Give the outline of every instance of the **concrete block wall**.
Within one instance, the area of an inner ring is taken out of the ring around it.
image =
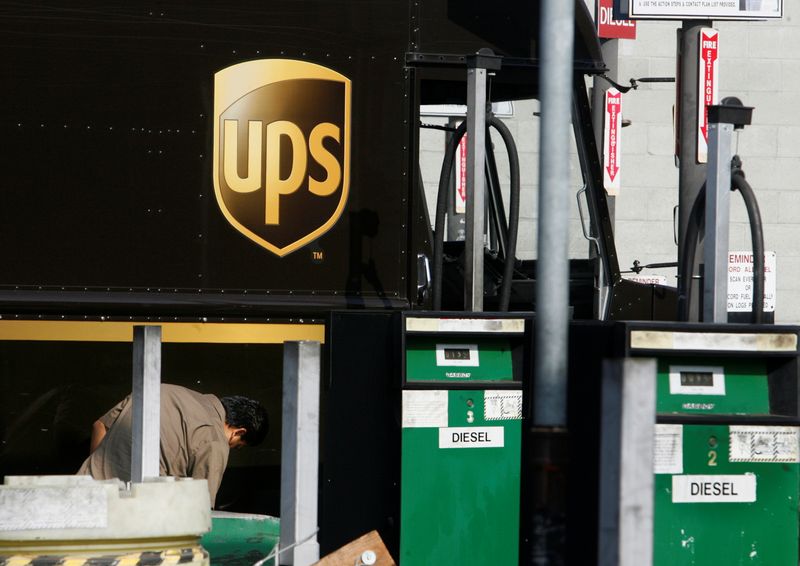
[[[737,96],[748,106],[754,106],[753,123],[740,132],[734,149],[742,158],[744,171],[757,196],[764,226],[765,248],[777,254],[777,281],[776,322],[800,322],[800,106],[800,2],[785,0],[783,20],[766,22],[715,22],[714,27],[720,31],[720,97]],[[678,169],[674,166],[672,110],[675,98],[674,84],[644,84],[623,97],[623,118],[632,121],[623,131],[622,145],[623,187],[616,201],[616,236],[621,266],[629,266],[635,258],[644,263],[673,261],[678,257],[672,229],[673,208],[678,202]],[[636,40],[619,41],[619,80],[624,84],[631,78],[650,76],[674,76],[677,22],[639,21]],[[746,212],[739,194],[732,194],[730,244],[732,250],[751,250],[749,227]],[[674,270],[662,270],[658,272],[673,277]]]

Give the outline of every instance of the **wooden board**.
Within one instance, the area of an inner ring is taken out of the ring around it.
[[[352,566],[364,564],[360,560],[362,553],[369,550],[375,553],[377,559],[374,566],[397,566],[385,546],[377,531],[371,531],[318,561],[314,566]]]

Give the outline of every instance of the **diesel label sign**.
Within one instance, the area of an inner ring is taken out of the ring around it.
[[[334,226],[344,210],[349,187],[351,82],[346,77],[330,69],[304,61],[282,60],[257,60],[234,65],[215,74],[215,101],[213,178],[218,205],[230,224],[247,237],[278,256],[284,256],[318,238]]]
[[[742,475],[677,475],[672,477],[672,497],[673,503],[721,503],[725,502],[736,503],[756,502],[756,476],[752,474],[744,474]]]
[[[504,427],[454,427],[452,428],[439,428],[439,448],[471,448],[504,447]]]

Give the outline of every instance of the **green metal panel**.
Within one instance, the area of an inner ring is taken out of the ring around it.
[[[513,379],[513,371],[510,341],[506,338],[481,336],[479,340],[474,337],[461,337],[449,335],[429,336],[420,336],[408,335],[406,342],[406,379],[411,382],[426,381],[446,381],[450,382],[467,381],[501,381]],[[437,362],[437,346],[446,348],[454,353],[454,357],[458,357],[462,352],[472,356],[472,360],[457,359]],[[473,355],[477,349],[478,359]],[[465,365],[471,363],[477,365]],[[469,347],[473,348],[471,353]]]
[[[654,566],[708,566],[727,565],[798,566],[798,492],[800,484],[799,466],[797,462],[730,461],[731,446],[728,425],[683,425],[683,475],[736,475],[755,474],[756,495],[754,502],[705,502],[673,503],[673,474],[657,474],[655,478],[655,521]]]
[[[661,358],[658,363],[657,412],[663,414],[673,413],[690,414],[770,414],[768,382],[765,362],[745,360],[707,359],[691,358]],[[706,368],[721,367],[724,371],[724,395],[705,394],[701,395],[670,394],[670,366],[677,366]]]
[[[279,519],[270,516],[214,512],[212,519],[212,529],[202,537],[201,544],[209,553],[212,566],[249,566],[268,555],[279,541],[280,531]],[[272,560],[266,562],[264,566],[273,566],[276,562]]]
[[[401,532],[400,563],[404,566],[428,566],[436,564],[481,565],[517,565],[518,555],[521,420],[484,420],[484,391],[474,390],[447,391],[448,427],[501,427],[504,435],[504,447],[456,448],[440,448],[440,427],[404,428],[402,433]]]

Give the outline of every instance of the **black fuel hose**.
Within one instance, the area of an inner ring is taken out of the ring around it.
[[[505,145],[509,159],[510,177],[510,188],[507,244],[499,303],[499,310],[504,312],[509,310],[511,292],[516,256],[516,247],[518,235],[520,207],[520,162],[515,142],[510,131],[503,121],[493,116],[489,122],[499,133]]]
[[[752,317],[754,323],[762,323],[763,317],[764,289],[765,285],[764,258],[765,253],[762,221],[759,207],[752,188],[746,180],[745,175],[741,168],[741,160],[738,155],[733,157],[733,166],[731,176],[733,187],[739,190],[743,198],[747,212],[750,226],[753,255],[753,288]]]
[[[763,319],[764,279],[764,251],[763,228],[759,207],[752,188],[746,180],[741,167],[741,160],[738,155],[732,158],[731,183],[731,190],[739,190],[743,198],[749,220],[753,253],[753,282],[752,323],[761,323]],[[679,267],[678,312],[678,320],[688,321],[693,267],[700,228],[704,223],[706,185],[704,184],[699,191],[691,211]]]
[[[447,209],[447,199],[455,156],[458,145],[466,130],[466,120],[458,126],[448,141],[446,148],[439,180],[434,230],[433,285],[432,291],[433,297],[433,310],[441,310],[444,236],[444,228]]]
[[[689,312],[690,294],[692,285],[693,269],[697,244],[699,237],[700,227],[704,225],[706,184],[704,183],[698,193],[691,209],[678,268],[679,277],[678,300],[678,321],[689,321]]]
[[[504,271],[501,286],[499,305],[499,311],[507,311],[509,307],[514,268],[519,222],[520,200],[520,164],[515,142],[510,131],[502,121],[492,115],[488,123],[497,130],[506,146],[509,161],[511,185],[509,203],[509,223]],[[458,145],[466,130],[466,122],[461,123],[447,142],[439,180],[436,206],[433,269],[433,310],[441,310],[444,237],[444,228],[447,209],[447,198],[452,176],[453,164]]]

